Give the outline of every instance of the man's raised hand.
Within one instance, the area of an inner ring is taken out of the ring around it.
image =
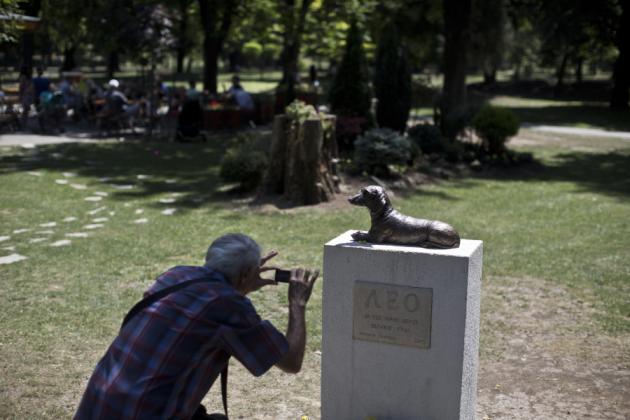
[[[289,283],[289,303],[298,305],[304,308],[309,299],[315,282],[319,274],[319,270],[312,271],[301,268],[291,270],[291,277]]]

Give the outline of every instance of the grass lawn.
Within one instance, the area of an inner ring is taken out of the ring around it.
[[[584,128],[598,128],[606,130],[623,131],[630,131],[630,110],[612,110],[608,108],[608,104],[603,102],[564,101],[518,97],[514,96],[496,96],[490,102],[494,105],[504,107],[513,111],[522,122],[537,124],[557,125]]]
[[[18,253],[27,259],[0,267],[0,418],[68,418],[77,405],[88,376],[118,330],[122,317],[157,275],[173,265],[201,263],[208,243],[222,233],[240,231],[254,236],[265,248],[281,251],[276,262],[287,267],[306,266],[321,269],[323,244],[345,230],[369,227],[367,211],[349,206],[331,210],[324,206],[283,210],[250,208],[243,197],[224,192],[218,179],[218,166],[228,135],[214,137],[209,145],[109,143],[98,145],[69,144],[25,149],[18,148],[0,149],[0,257]],[[394,197],[394,204],[407,214],[444,220],[457,227],[464,238],[484,239],[484,283],[498,277],[537,278],[566,287],[571,299],[587,300],[600,310],[593,322],[598,333],[621,336],[630,333],[630,142],[612,141],[586,152],[554,146],[531,147],[539,163],[515,169],[486,171],[465,179],[446,181]],[[317,355],[321,341],[321,281],[313,295],[308,315],[308,355],[303,378],[319,378]],[[281,285],[255,293],[252,299],[262,315],[284,329],[286,322],[286,286]],[[277,374],[259,399],[277,404],[294,384],[290,376]],[[290,392],[316,416],[317,386],[311,380]],[[259,405],[243,403],[249,396],[245,383],[230,394],[239,414],[255,418]],[[482,328],[482,359],[487,345]],[[301,413],[290,411],[286,418],[296,418]]]

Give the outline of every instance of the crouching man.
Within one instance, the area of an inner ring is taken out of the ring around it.
[[[261,258],[260,246],[250,237],[240,234],[228,234],[215,240],[208,249],[204,266],[177,266],[160,275],[146,293],[145,297],[185,281],[197,280],[171,293],[127,317],[118,335],[96,367],[89,381],[74,419],[197,419],[226,418],[221,415],[208,415],[200,403],[220,374],[227,380],[227,364],[232,355],[255,376],[262,375],[274,365],[288,373],[300,372],[304,354],[306,337],[305,320],[305,309],[318,273],[302,269],[292,270],[289,285],[289,319],[286,337],[268,321],[261,320],[251,302],[245,295],[276,282],[261,277],[261,273],[276,269],[264,264],[278,253],[272,252]]]

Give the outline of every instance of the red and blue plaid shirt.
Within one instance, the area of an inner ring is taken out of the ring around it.
[[[178,266],[159,276],[145,296],[183,281],[199,278],[207,278],[207,282],[196,283],[173,293],[152,304],[139,313],[126,324],[98,364],[89,381],[74,419],[187,419],[192,416],[231,356],[235,356],[254,376],[262,375],[282,358],[289,348],[286,339],[270,322],[261,320],[249,299],[239,294],[223,275],[206,267]]]

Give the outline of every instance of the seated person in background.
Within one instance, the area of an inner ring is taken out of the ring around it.
[[[196,89],[196,81],[194,80],[190,80],[189,83],[189,87],[186,91],[186,100],[188,100],[199,101],[201,93],[201,92]]]
[[[42,92],[49,91],[51,88],[51,83],[49,79],[43,75],[44,71],[43,67],[39,66],[37,68],[37,77],[33,78],[33,83],[35,94],[35,104],[39,106],[39,99]]]
[[[240,78],[235,74],[232,78],[232,85],[227,92],[227,97],[233,99],[238,106],[240,108],[245,111],[254,111],[254,102],[251,94],[245,91],[240,83]]]
[[[138,114],[140,110],[140,105],[138,104],[131,103],[123,92],[119,90],[120,82],[115,79],[111,79],[108,84],[108,90],[105,95],[106,103],[103,112],[105,117],[109,117],[121,115],[123,113],[132,118]]]
[[[137,313],[123,326],[94,371],[75,415],[75,420],[92,419],[215,419],[220,417],[207,415],[201,401],[227,366],[232,355],[255,376],[260,376],[274,366],[289,374],[301,371],[306,341],[305,309],[318,273],[302,269],[291,270],[288,292],[288,325],[286,335],[277,330],[271,322],[261,319],[247,295],[265,286],[276,285],[275,281],[262,278],[261,273],[276,269],[264,264],[278,253],[272,252],[261,258],[260,246],[251,238],[242,234],[228,234],[218,238],[209,246],[204,266],[178,266],[170,269],[158,277],[153,285],[145,292],[145,296],[182,282],[195,279],[203,280],[167,295]],[[252,388],[260,386],[252,383]]]

